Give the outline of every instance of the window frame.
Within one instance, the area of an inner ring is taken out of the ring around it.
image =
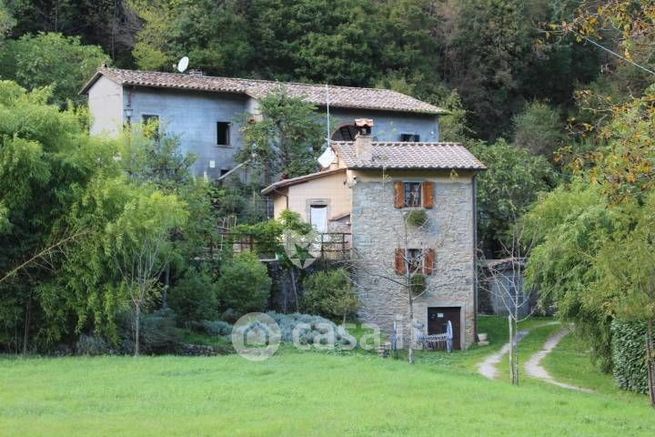
[[[402,180],[403,188],[403,208],[419,208],[423,207],[423,181],[410,181]],[[407,185],[418,185],[418,204],[411,204],[407,201],[412,197],[411,188],[409,192],[408,190]]]
[[[404,132],[400,134],[400,142],[420,142],[420,134],[407,132]],[[405,138],[405,137],[409,137],[410,138]]]
[[[220,147],[231,147],[231,127],[232,123],[224,121],[216,121],[216,145]],[[222,124],[225,128],[225,132],[224,137],[227,142],[225,143],[219,143],[219,135],[221,131],[220,127]]]

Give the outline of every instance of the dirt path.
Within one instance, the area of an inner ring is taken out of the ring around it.
[[[478,372],[482,375],[489,379],[496,379],[498,376],[498,371],[497,366],[501,361],[505,355],[509,353],[510,346],[509,341],[497,352],[487,357],[478,367]],[[521,330],[514,336],[514,344],[516,344],[522,340],[531,330]]]
[[[592,390],[560,382],[555,380],[541,364],[542,360],[553,350],[562,339],[571,332],[570,327],[566,327],[550,337],[543,346],[542,350],[534,354],[525,364],[525,368],[528,375],[530,376],[563,388],[590,393]]]

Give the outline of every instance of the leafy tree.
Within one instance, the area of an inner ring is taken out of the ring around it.
[[[183,225],[187,219],[187,212],[184,204],[176,196],[163,194],[157,191],[149,192],[142,189],[135,192],[136,197],[127,202],[117,218],[106,225],[102,245],[105,252],[113,262],[114,267],[121,278],[121,285],[125,288],[133,306],[135,317],[135,345],[134,354],[139,356],[141,317],[142,308],[150,301],[157,290],[160,276],[171,257],[170,232]]]
[[[0,52],[0,76],[14,80],[27,89],[33,89],[45,86],[53,86],[52,102],[62,106],[67,100],[80,101],[79,91],[100,65],[107,62],[108,58],[99,47],[82,45],[79,37],[67,37],[57,33],[40,33],[36,35],[26,35],[17,40],[13,40],[6,42],[4,50]]]
[[[271,280],[268,275],[266,268],[253,252],[243,252],[228,260],[221,267],[218,284],[220,305],[223,309],[228,310],[238,317],[252,311],[262,311],[265,307],[270,296]]]
[[[302,306],[305,312],[310,314],[321,315],[336,320],[341,319],[344,324],[347,317],[356,313],[359,306],[359,301],[357,295],[353,289],[352,284],[349,278],[348,272],[343,269],[338,269],[330,271],[317,272],[307,276],[303,282],[304,290],[304,294],[302,300]]]
[[[245,146],[238,157],[242,162],[253,160],[263,168],[266,183],[277,174],[286,177],[294,177],[316,171],[316,159],[324,144],[324,129],[321,123],[313,105],[305,102],[300,98],[291,97],[281,90],[267,96],[260,100],[261,121],[253,122],[249,119],[245,120],[242,126]]]
[[[15,25],[15,21],[6,7],[4,3],[0,3],[0,49],[2,46],[2,42],[5,36],[11,29]]]
[[[9,9],[16,19],[16,25],[13,33],[17,35],[36,34],[40,32],[54,32],[69,36],[79,36],[84,44],[98,45],[115,60],[122,64],[130,61],[129,53],[133,48],[135,35],[140,27],[139,19],[129,6],[128,0],[5,0]]]
[[[116,148],[110,143],[89,137],[83,124],[77,114],[71,111],[60,112],[57,108],[46,104],[50,97],[49,90],[36,90],[29,92],[12,82],[0,81],[0,207],[2,211],[3,223],[0,240],[0,277],[16,268],[54,244],[76,234],[83,229],[69,224],[66,218],[80,192],[101,169],[108,173],[116,172],[118,168],[113,158]],[[52,278],[52,269],[58,265],[63,257],[38,257],[38,263],[33,263],[0,283],[0,289],[3,296],[0,307],[1,344],[14,350],[29,350],[32,346],[44,346],[59,340],[68,330],[67,312],[59,306],[61,295],[54,296],[42,286]]]
[[[489,169],[478,176],[478,191],[479,237],[481,245],[485,251],[492,253],[500,249],[499,242],[504,240],[508,236],[509,224],[515,222],[517,218],[521,216],[537,198],[538,193],[550,191],[556,184],[556,176],[551,166],[546,159],[540,156],[535,156],[524,150],[516,148],[502,139],[493,144],[477,143],[470,149]]]
[[[527,106],[523,112],[515,116],[513,120],[514,124],[514,145],[525,149],[536,155],[541,155],[551,160],[555,151],[563,145],[564,139],[564,135],[562,131],[562,124],[558,113],[543,102],[533,102]]]

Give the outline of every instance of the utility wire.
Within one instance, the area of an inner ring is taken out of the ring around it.
[[[629,59],[610,49],[605,47],[598,43],[583,35],[578,32],[575,32],[582,38],[593,45],[621,59],[629,63],[634,66],[643,70],[655,76],[655,71],[652,70]]]

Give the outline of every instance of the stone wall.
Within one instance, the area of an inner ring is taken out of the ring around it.
[[[473,181],[471,174],[453,175],[425,171],[388,173],[384,176],[379,172],[358,172],[354,173],[358,180],[353,186],[352,236],[356,270],[355,279],[359,289],[362,307],[359,315],[362,321],[378,324],[386,334],[391,331],[394,319],[402,319],[404,328],[403,339],[409,339],[409,304],[405,287],[395,282],[404,279],[394,271],[395,248],[404,248],[406,240],[409,248],[433,248],[436,253],[435,271],[427,279],[427,291],[414,302],[414,319],[427,327],[427,308],[432,307],[461,307],[461,331],[462,345],[465,349],[474,342],[475,304],[474,236]],[[428,209],[429,223],[424,229],[419,230],[408,225],[406,238],[403,214],[407,212],[408,208],[398,209],[394,208],[394,180],[417,181],[430,181],[434,182],[435,196],[434,208]]]

